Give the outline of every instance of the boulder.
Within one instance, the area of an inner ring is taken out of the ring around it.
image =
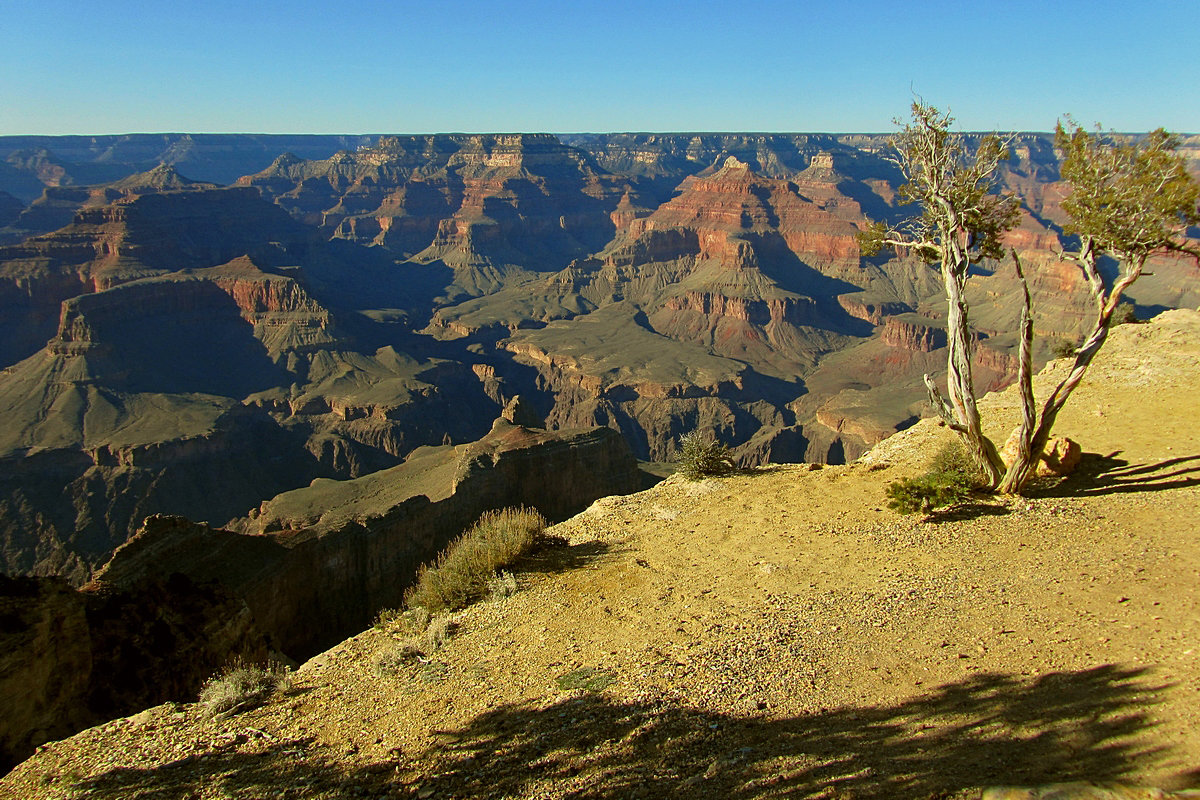
[[[1079,444],[1066,437],[1055,437],[1047,443],[1039,460],[1035,473],[1036,477],[1064,477],[1072,473],[1081,459],[1082,452]],[[1006,465],[1010,465],[1015,457],[1019,432],[1014,431],[1002,449],[1001,457]]]

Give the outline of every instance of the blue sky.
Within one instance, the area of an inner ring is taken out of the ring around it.
[[[564,0],[345,3],[203,0],[0,0],[0,134],[164,132],[350,133],[476,131],[891,131],[893,117],[905,115],[913,93],[953,113],[962,129],[1049,130],[1062,113],[1122,131],[1164,126],[1178,132],[1200,132],[1194,0],[994,2],[862,0],[855,2],[689,2]]]

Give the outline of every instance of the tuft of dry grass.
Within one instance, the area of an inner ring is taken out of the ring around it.
[[[451,543],[432,564],[423,565],[418,573],[417,582],[406,592],[405,603],[410,609],[422,607],[432,614],[455,611],[486,596],[497,571],[510,566],[535,547],[546,526],[546,520],[536,511],[522,508],[488,512],[472,527]]]
[[[261,665],[236,658],[205,683],[199,695],[199,703],[214,715],[232,712],[259,705],[275,692],[287,690],[291,685],[291,671],[282,664],[271,662]]]
[[[514,595],[517,591],[519,587],[515,576],[509,570],[502,570],[488,580],[487,589],[487,593],[488,597],[494,600],[500,600]]]
[[[445,645],[458,631],[459,623],[458,619],[449,615],[440,615],[433,618],[424,633],[424,642],[429,650],[435,651]]]
[[[422,649],[411,641],[403,642],[379,655],[374,664],[375,673],[382,677],[394,677],[400,674],[409,666],[426,659]]]
[[[409,634],[377,656],[374,666],[375,673],[382,677],[396,677],[412,666],[431,663],[430,655],[450,641],[459,628],[459,619],[456,615],[442,614],[431,618],[423,608],[417,608],[416,613],[409,611],[397,616],[400,622],[389,629],[394,632],[404,631]],[[412,626],[417,623],[425,625],[423,631]]]
[[[377,630],[408,635],[420,634],[428,628],[431,621],[431,614],[421,606],[406,610],[391,608],[386,608],[380,611],[375,620],[374,626]]]

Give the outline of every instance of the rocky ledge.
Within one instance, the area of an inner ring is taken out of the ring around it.
[[[175,516],[152,516],[85,588],[76,591],[59,578],[0,579],[0,702],[7,711],[0,723],[0,769],[28,756],[35,746],[112,717],[165,701],[191,698],[205,680],[233,655],[262,659],[270,649],[278,655],[302,660],[366,627],[381,609],[399,605],[420,564],[430,560],[486,510],[509,506],[532,506],[551,519],[565,518],[602,496],[630,493],[642,485],[636,462],[619,434],[606,428],[550,432],[520,426],[501,418],[486,437],[470,445],[422,448],[400,466],[347,482],[318,479],[308,488],[282,494],[239,522],[239,531],[216,529]]]

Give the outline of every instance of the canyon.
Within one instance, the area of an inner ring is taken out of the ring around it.
[[[61,577],[0,578],[0,698],[7,712],[0,724],[0,771],[27,757],[38,744],[156,703],[195,696],[204,682],[232,658],[298,663],[369,626],[381,609],[398,607],[419,566],[431,560],[486,510],[528,506],[554,521],[572,515],[600,497],[635,492],[645,484],[631,452],[616,432],[606,428],[549,432],[516,424],[515,402],[482,439],[469,444],[419,448],[403,464],[349,481],[320,480],[278,496],[222,530],[178,516],[151,515],[86,584],[76,590]]]
[[[784,462],[848,463],[925,414],[923,375],[945,369],[944,304],[938,271],[908,254],[863,258],[856,235],[871,221],[906,217],[886,136],[858,134],[528,134],[307,137],[187,135],[100,137],[0,137],[0,641],[0,692],[13,712],[0,729],[0,767],[17,762],[42,742],[157,702],[186,699],[231,655],[300,662],[368,626],[381,609],[397,607],[417,571],[486,510],[523,504],[561,521],[601,497],[633,493],[651,483],[683,434],[696,429],[728,445],[742,467]],[[1007,237],[1030,279],[1038,362],[1076,342],[1093,314],[1082,276],[1058,255],[1066,243],[1057,162],[1047,134],[1020,134],[999,179],[1022,200],[1021,223]],[[1011,262],[984,262],[969,283],[977,390],[999,390],[1015,377],[1020,284]],[[1129,295],[1135,316],[1200,304],[1200,273],[1190,261],[1159,257]],[[1183,148],[1195,172],[1200,138]]]
[[[696,428],[733,447],[739,463],[848,461],[924,414],[923,372],[940,373],[945,360],[944,308],[937,271],[909,255],[861,258],[855,236],[870,219],[897,220],[906,215],[884,134],[456,134],[335,137],[148,135],[105,137],[0,137],[0,526],[0,573],[60,576],[82,586],[152,514],[177,515],[223,527],[281,494],[321,480],[351,480],[400,466],[419,448],[475,442],[516,395],[549,430],[609,427],[644,461],[668,460],[680,435]],[[1059,257],[1065,220],[1052,141],[1046,134],[1017,134],[1000,183],[1023,200],[1021,224],[1008,237],[1031,276],[1038,360],[1076,341],[1092,313],[1081,275]],[[969,283],[978,391],[998,388],[1013,380],[1019,303],[1012,263],[983,263]],[[1190,261],[1158,259],[1130,293],[1137,315],[1200,304],[1200,279]],[[1200,139],[1191,137],[1182,148],[1195,170]]]

